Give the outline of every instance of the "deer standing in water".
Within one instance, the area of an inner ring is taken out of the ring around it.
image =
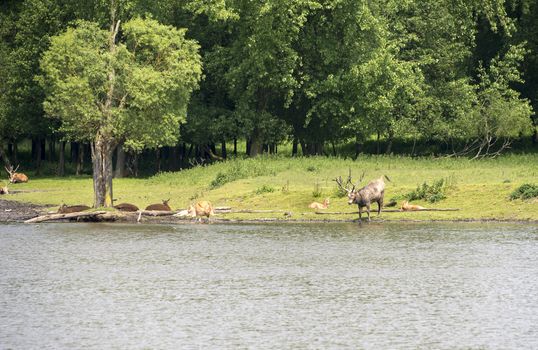
[[[362,211],[364,207],[366,207],[368,216],[368,221],[370,221],[370,210],[371,204],[377,202],[378,206],[378,214],[379,216],[383,205],[385,185],[384,178],[386,178],[389,182],[390,180],[386,175],[372,181],[365,186],[358,190],[355,191],[356,185],[352,183],[351,176],[351,171],[350,169],[346,185],[343,185],[341,176],[338,178],[334,179],[341,190],[347,192],[348,200],[348,205],[357,204],[359,209],[359,221],[362,222]],[[364,177],[364,171],[359,181],[360,183]],[[353,188],[348,188],[350,184]]]
[[[171,211],[171,209],[168,203],[170,199],[166,200],[164,200],[163,199],[162,204],[152,204],[146,207],[145,210],[150,211]]]
[[[19,166],[17,166],[14,170],[12,165],[8,166],[10,167],[5,167],[5,170],[8,172],[9,176],[9,181],[14,184],[17,183],[24,183],[28,182],[28,176],[23,173],[17,173],[16,171],[18,170]]]
[[[308,208],[313,209],[327,209],[330,202],[329,203],[329,198],[327,198],[322,202],[324,203],[314,202],[313,202],[309,204]]]

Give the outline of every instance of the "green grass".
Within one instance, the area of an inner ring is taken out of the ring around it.
[[[332,199],[328,211],[352,211],[357,209],[347,205],[347,199],[339,197],[333,178],[340,175],[345,178],[350,167],[355,181],[365,171],[363,184],[386,173],[393,182],[387,182],[385,198],[403,198],[424,183],[432,184],[441,179],[450,179],[450,185],[443,190],[446,198],[433,203],[421,199],[411,202],[429,208],[461,208],[456,212],[428,212],[382,213],[381,220],[458,220],[475,219],[538,220],[538,203],[536,199],[522,200],[510,200],[510,194],[522,184],[535,182],[538,177],[538,155],[507,155],[496,159],[473,161],[461,158],[415,158],[392,156],[364,156],[355,161],[348,159],[317,157],[304,158],[266,157],[233,160],[171,173],[162,173],[146,179],[127,178],[114,180],[114,198],[119,202],[130,202],[141,207],[170,198],[172,208],[185,208],[195,200],[211,200],[215,206],[230,206],[236,209],[275,209],[293,212],[291,219],[354,219],[356,215],[317,215],[307,207],[310,202],[328,197]],[[8,199],[58,206],[62,203],[91,205],[93,198],[91,177],[69,177],[64,178],[31,178],[29,183],[9,186],[11,190],[24,191],[7,196]],[[287,219],[280,213],[258,214],[228,214],[221,217],[246,219],[265,218]]]

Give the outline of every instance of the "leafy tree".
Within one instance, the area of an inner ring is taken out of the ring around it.
[[[201,75],[201,66],[197,42],[185,39],[185,30],[163,25],[152,19],[136,18],[125,23],[119,38],[120,21],[116,19],[116,9],[112,5],[110,27],[108,31],[100,29],[96,23],[81,21],[63,33],[52,38],[50,47],[41,60],[42,76],[40,80],[47,94],[44,107],[48,115],[61,121],[60,130],[73,139],[91,141],[94,188],[94,206],[112,206],[112,154],[116,146],[120,143],[133,150],[140,150],[145,147],[157,147],[177,142],[179,125],[185,118],[186,110],[192,90],[196,88]]]
[[[511,84],[522,81],[518,66],[524,58],[525,50],[522,45],[510,47],[503,57],[498,56],[492,60],[488,68],[479,67],[479,82],[477,88],[475,112],[459,120],[461,124],[461,133],[471,141],[467,148],[468,152],[475,152],[475,158],[486,156],[495,156],[499,154],[510,145],[513,139],[529,132],[531,126],[530,117],[533,113],[529,100],[520,97],[520,93],[512,88]]]

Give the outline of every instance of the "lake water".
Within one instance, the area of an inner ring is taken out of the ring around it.
[[[0,225],[0,349],[6,349],[102,349],[281,348],[452,349],[538,349],[538,225],[505,224],[373,224],[359,226],[355,224],[232,225],[202,224],[168,226],[85,224]]]

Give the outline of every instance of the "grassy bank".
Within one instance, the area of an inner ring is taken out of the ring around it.
[[[431,183],[440,179],[445,179],[445,199],[433,203],[423,200],[416,200],[412,202],[428,208],[461,208],[455,212],[414,212],[381,214],[383,220],[454,220],[475,219],[538,220],[538,200],[509,200],[510,193],[523,183],[538,183],[538,155],[508,155],[497,159],[473,161],[466,159],[442,159],[377,156],[373,157],[363,157],[356,161],[334,158],[318,157],[293,159],[280,157],[234,160],[172,173],[162,173],[146,179],[115,179],[114,184],[114,196],[118,202],[130,202],[142,207],[171,197],[170,205],[174,208],[186,208],[188,204],[197,200],[211,200],[215,206],[230,206],[236,209],[276,209],[292,212],[291,219],[350,219],[356,217],[348,215],[316,215],[313,210],[307,208],[308,204],[315,200],[320,202],[328,196],[331,200],[330,211],[351,211],[357,209],[347,205],[345,198],[338,198],[333,178],[339,175],[345,178],[350,167],[356,182],[364,170],[366,174],[363,183],[386,173],[392,181],[387,184],[385,201],[395,198],[400,203],[406,194],[412,191],[424,182]],[[31,178],[29,183],[10,186],[17,193],[8,195],[7,199],[57,206],[62,203],[73,204],[92,204],[92,181],[90,177],[68,177],[64,178]],[[222,214],[227,218],[253,219],[260,218],[277,218],[286,219],[281,212],[258,214]]]

